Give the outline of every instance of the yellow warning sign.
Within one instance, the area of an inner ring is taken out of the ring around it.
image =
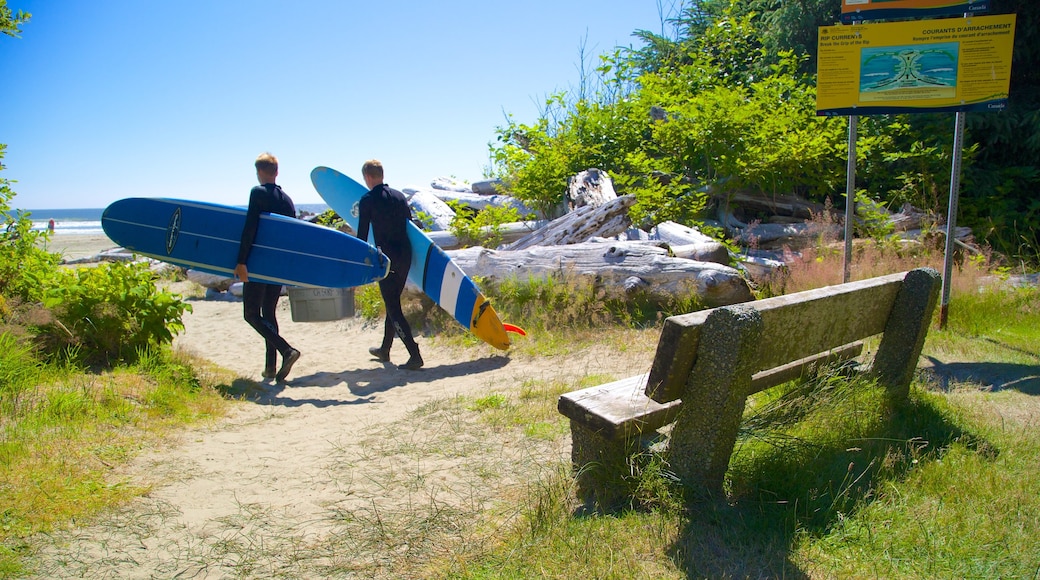
[[[1015,18],[1014,14],[950,19],[819,27],[818,35],[817,115],[861,115],[912,112],[1001,110],[1006,107],[1010,80]]]

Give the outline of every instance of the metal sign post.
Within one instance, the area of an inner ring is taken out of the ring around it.
[[[843,283],[850,282],[851,272],[853,237],[853,222],[855,210],[855,185],[856,163],[856,152],[858,116],[852,115],[849,119],[849,130],[847,172],[846,207],[845,220],[845,241],[844,254]]]
[[[942,279],[942,294],[940,310],[940,330],[946,329],[951,288],[950,284],[954,251],[956,219],[957,218],[964,130],[965,124],[965,112],[957,112],[955,121],[956,125],[954,137],[954,144],[950,186],[948,215],[946,226],[944,269]]]

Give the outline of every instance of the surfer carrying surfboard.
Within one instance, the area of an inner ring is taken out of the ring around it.
[[[284,381],[301,353],[289,345],[279,333],[276,315],[277,306],[281,293],[281,285],[249,281],[246,264],[259,228],[261,212],[296,217],[295,206],[290,197],[275,183],[278,172],[278,162],[275,156],[265,152],[258,156],[254,163],[259,184],[251,189],[245,224],[243,228],[238,257],[234,275],[243,282],[243,308],[244,318],[265,340],[266,354],[263,378],[275,378],[279,381]],[[280,352],[282,356],[282,364],[276,373],[277,356]]]
[[[407,225],[412,218],[411,209],[403,193],[385,184],[383,166],[378,160],[369,160],[363,164],[362,173],[369,191],[360,198],[357,208],[358,222],[357,237],[368,241],[370,225],[376,246],[390,259],[389,275],[378,282],[386,313],[384,325],[384,336],[381,346],[369,348],[369,352],[381,362],[390,361],[390,351],[395,333],[402,340],[409,354],[409,360],[398,368],[409,370],[419,370],[424,363],[401,306],[401,297],[407,281],[412,257],[412,247],[407,234]]]

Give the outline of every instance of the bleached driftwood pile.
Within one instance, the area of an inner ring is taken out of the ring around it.
[[[844,239],[844,214],[825,205],[809,201],[793,195],[768,195],[737,191],[710,195],[717,210],[717,221],[709,223],[724,228],[727,234],[739,244],[766,250],[799,249],[816,243],[821,239]],[[945,235],[945,228],[938,217],[918,210],[906,203],[898,212],[892,212],[881,206],[873,204],[868,207],[860,206],[856,208],[858,226],[872,220],[882,220],[902,239],[909,242],[918,241],[930,234]],[[970,227],[955,227],[954,238],[966,247],[973,241]]]
[[[546,222],[496,249],[481,248],[451,249],[447,252],[467,275],[493,279],[539,279],[551,276],[592,279],[596,285],[610,293],[631,295],[637,293],[661,299],[692,291],[706,304],[713,306],[743,302],[752,299],[750,288],[740,271],[728,265],[729,255],[725,248],[709,237],[677,224],[662,224],[649,233],[633,229],[627,212],[635,201],[633,196],[617,196],[607,174],[590,169],[572,178],[567,198],[571,211],[556,219]],[[443,249],[452,247],[451,242],[442,236],[431,235]],[[413,208],[426,213],[424,206],[417,207],[413,195]]]
[[[517,251],[497,250],[476,247],[448,252],[452,258],[468,275],[486,278],[505,278],[532,279],[554,277],[563,279],[584,278],[593,280],[596,286],[614,295],[639,293],[661,300],[693,291],[706,304],[713,306],[733,304],[750,300],[752,296],[748,284],[736,269],[724,265],[675,257],[667,247],[652,242],[622,241],[600,238],[592,238],[585,242],[555,246],[534,246]]]

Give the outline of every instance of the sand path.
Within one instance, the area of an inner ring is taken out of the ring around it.
[[[260,381],[264,346],[242,319],[240,302],[190,300],[194,312],[185,316],[185,329],[174,346],[201,356],[239,375],[233,387],[254,392],[252,399],[236,404],[230,416],[213,425],[192,429],[165,448],[150,451],[134,461],[125,475],[129,483],[152,486],[151,491],[120,512],[56,537],[43,553],[40,578],[104,578],[343,577],[395,576],[393,562],[420,548],[412,521],[457,514],[433,526],[451,527],[501,503],[501,494],[510,485],[539,478],[539,471],[567,461],[569,435],[537,443],[508,429],[488,437],[486,429],[471,428],[472,415],[457,407],[492,393],[516,394],[525,382],[576,379],[589,374],[624,376],[646,371],[655,341],[622,356],[605,344],[568,356],[518,358],[484,346],[469,348],[445,347],[420,336],[426,368],[410,372],[373,360],[366,349],[378,343],[382,329],[353,320],[316,323],[292,323],[287,299],[282,299],[280,320],[284,337],[303,353],[285,385]],[[366,534],[371,522],[398,532],[384,533],[376,541]],[[401,364],[408,356],[398,342],[391,360]]]

